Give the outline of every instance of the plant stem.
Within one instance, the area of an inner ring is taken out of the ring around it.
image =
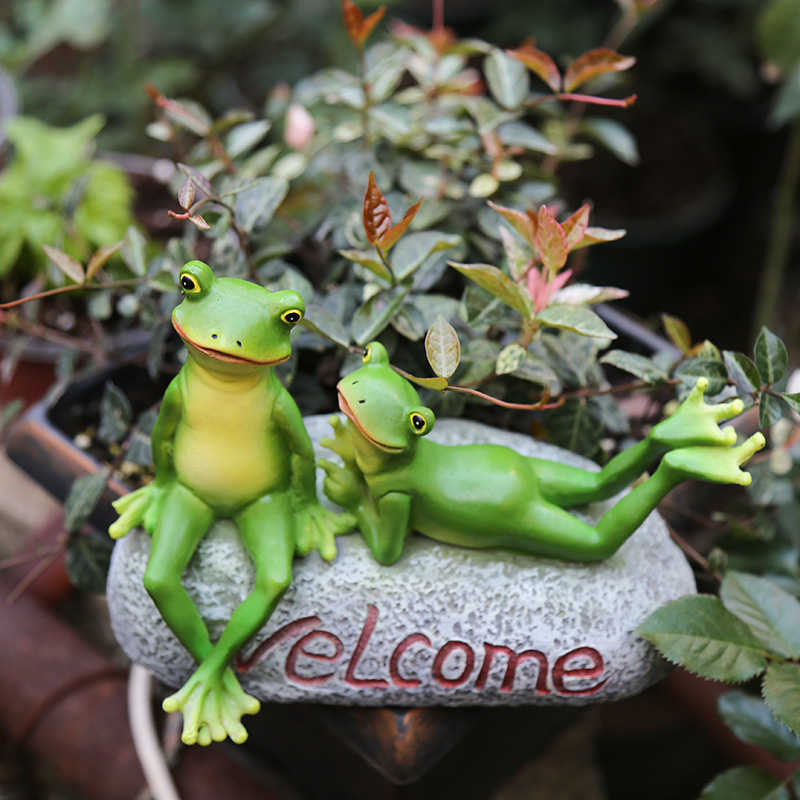
[[[773,210],[766,253],[759,285],[753,318],[751,336],[755,338],[763,325],[768,325],[774,322],[783,280],[791,248],[795,199],[800,179],[800,115],[792,123],[784,157],[773,198]]]
[[[26,303],[61,294],[69,293],[75,291],[129,288],[140,286],[143,282],[140,278],[120,281],[94,284],[77,284],[59,287],[28,296],[6,303],[0,304],[0,310],[6,310]]]
[[[38,323],[32,322],[22,317],[17,317],[14,321],[13,325],[25,334],[52,342],[63,347],[73,348],[82,352],[91,354],[96,351],[91,343],[77,337],[71,336],[52,329]],[[0,311],[0,325],[8,326],[8,315]]]

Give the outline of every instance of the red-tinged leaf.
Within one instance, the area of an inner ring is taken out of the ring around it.
[[[684,354],[688,353],[691,348],[691,335],[688,326],[679,318],[663,313],[662,316],[662,322],[665,330],[669,338],[679,349]]]
[[[94,277],[100,269],[104,266],[107,261],[121,249],[124,243],[122,240],[117,242],[101,246],[91,257],[87,265],[86,272],[86,279],[87,281]]]
[[[526,214],[532,226],[534,233],[534,238],[538,232],[539,223],[539,219],[538,214],[534,211],[530,210],[526,210]]]
[[[381,6],[363,21],[361,28],[361,43],[362,47],[366,40],[383,17],[386,11],[386,6]]]
[[[420,200],[407,210],[401,221],[389,229],[380,239],[380,245],[384,252],[388,251],[400,238],[405,232],[414,218],[422,204],[422,200]]]
[[[194,184],[190,178],[187,178],[179,190],[178,195],[178,202],[181,207],[186,210],[190,208],[194,201],[195,193],[195,188]]]
[[[562,224],[562,228],[566,237],[567,248],[570,252],[583,240],[588,224],[591,208],[587,203],[581,207],[565,221]]]
[[[553,274],[557,272],[565,265],[568,255],[567,238],[563,229],[553,216],[548,212],[545,206],[540,206],[538,221],[538,227],[535,240],[536,246],[543,263],[549,272]]]
[[[635,64],[635,58],[621,55],[610,49],[604,48],[598,48],[587,52],[577,58],[566,71],[564,78],[564,92],[572,92],[575,88],[600,75],[627,70]]]
[[[347,33],[354,45],[360,50],[362,45],[361,35],[361,31],[363,23],[363,15],[359,7],[349,0],[342,0],[342,13]]]
[[[193,214],[188,217],[188,220],[194,224],[197,227],[205,230],[210,229],[210,225],[201,215]]]
[[[200,189],[207,197],[214,197],[214,192],[210,182],[203,174],[193,167],[179,163],[178,168],[189,178],[196,188]]]
[[[561,76],[557,66],[551,57],[542,51],[527,43],[514,50],[507,50],[508,54],[520,61],[551,88],[555,93],[561,89]]]
[[[596,244],[614,241],[621,239],[626,233],[626,229],[607,229],[596,227],[587,227],[582,239],[573,249],[579,249]]]
[[[84,283],[85,275],[83,265],[73,257],[62,251],[47,245],[41,245],[46,254],[59,270],[72,280],[79,284]]]
[[[502,206],[491,201],[487,201],[489,206],[502,215],[533,249],[535,245],[535,237],[537,225],[532,217],[524,212]]]
[[[365,233],[370,244],[374,245],[379,244],[384,235],[391,229],[391,216],[386,199],[375,181],[374,172],[370,172],[368,186],[364,196],[363,205],[363,222]]]

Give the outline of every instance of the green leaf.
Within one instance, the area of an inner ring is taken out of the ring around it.
[[[119,241],[101,246],[90,258],[86,270],[86,281],[91,280],[113,255],[115,255],[123,246],[123,241]]]
[[[77,259],[58,249],[45,244],[42,247],[48,257],[55,265],[58,269],[77,284],[82,284],[85,278],[84,267]]]
[[[767,670],[762,689],[764,699],[774,715],[797,734],[800,734],[800,665],[793,663],[787,664],[771,663]]]
[[[443,377],[429,378],[421,378],[413,376],[408,376],[408,380],[424,388],[434,391],[444,392],[448,385],[447,379]]]
[[[518,369],[522,363],[525,357],[526,350],[518,344],[513,343],[503,348],[498,356],[495,368],[495,372],[499,375],[509,374]]]
[[[454,374],[460,362],[460,343],[454,327],[440,315],[429,329],[425,338],[425,345],[427,358],[435,374],[440,377],[448,378]]]
[[[395,314],[399,311],[407,294],[410,290],[410,285],[401,285],[388,290],[379,292],[371,297],[360,307],[356,311],[352,319],[351,330],[352,338],[359,346],[363,346],[377,337],[390,323]]]
[[[109,380],[105,385],[100,408],[100,422],[97,435],[99,440],[107,444],[120,441],[127,433],[133,419],[133,412],[130,402],[123,392]]]
[[[470,184],[468,191],[471,197],[481,198],[488,197],[495,193],[499,187],[499,180],[489,173],[483,173],[476,176]]]
[[[87,593],[98,594],[104,594],[106,590],[106,582],[114,543],[108,535],[92,532],[87,534],[75,536],[69,543],[65,556],[65,565],[70,580],[76,588]]]
[[[79,477],[72,484],[64,504],[65,517],[64,528],[69,533],[78,533],[83,527],[94,510],[105,489],[109,473],[105,470],[98,470],[97,472]]]
[[[758,20],[757,28],[758,42],[763,56],[783,70],[791,69],[800,59],[800,0],[771,0],[765,7]]]
[[[288,182],[282,179],[271,177],[265,177],[253,182],[247,182],[248,185],[236,190],[234,205],[237,222],[245,232],[250,233],[257,229],[264,227],[271,219],[288,192],[289,186]]]
[[[635,376],[651,385],[658,385],[667,380],[668,375],[645,356],[620,350],[610,350],[601,357],[600,362],[611,365]]]
[[[770,120],[777,125],[781,125],[796,119],[800,114],[800,60],[795,67],[788,71],[776,93]]]
[[[759,372],[754,362],[744,354],[730,351],[723,351],[723,358],[730,378],[736,386],[740,394],[747,395],[752,395],[758,391],[761,385]]]
[[[595,312],[583,306],[576,306],[555,304],[547,307],[536,315],[536,319],[543,324],[548,326],[572,331],[584,336],[597,337],[612,339],[616,339],[617,335],[611,330]]]
[[[473,281],[525,317],[529,318],[533,316],[533,308],[528,293],[495,266],[484,264],[464,264],[448,261],[449,265]]]
[[[800,759],[800,737],[794,734],[778,721],[761,698],[739,691],[731,691],[719,697],[718,710],[721,717],[739,739],[749,744],[765,748],[777,758],[783,761],[792,761]]]
[[[322,307],[312,304],[307,307],[307,312],[300,325],[308,330],[334,342],[344,348],[349,348],[349,337],[346,328],[335,316]]]
[[[226,140],[226,150],[230,158],[236,158],[249,152],[259,143],[271,128],[271,123],[267,120],[254,120],[238,125],[230,130]]]
[[[590,118],[581,123],[581,131],[588,136],[601,144],[622,162],[631,166],[638,166],[641,160],[635,138],[628,129],[614,120],[603,118]]]
[[[684,354],[688,353],[692,344],[690,331],[688,327],[680,318],[666,314],[662,314],[662,323],[667,334],[670,339],[679,349]]]
[[[746,623],[754,635],[770,653],[793,659],[800,658],[800,602],[787,592],[770,580],[746,573],[731,571],[726,576],[721,586],[720,597],[726,608]]]
[[[782,415],[781,408],[777,399],[770,395],[766,389],[760,393],[758,406],[759,410],[759,426],[762,428],[767,428],[776,424],[780,419]]]
[[[153,465],[151,434],[157,418],[157,412],[153,409],[148,409],[140,415],[136,421],[135,430],[130,442],[130,446],[126,456],[126,461],[141,466],[147,467]]]
[[[493,49],[484,60],[484,71],[489,89],[495,99],[502,106],[507,109],[516,109],[526,100],[529,89],[529,74],[524,64],[499,49]]]
[[[526,123],[516,120],[503,123],[496,131],[501,143],[508,147],[520,147],[530,151],[553,155],[559,153],[559,148],[539,131]]]
[[[124,262],[137,277],[144,277],[147,272],[146,249],[147,243],[142,233],[136,228],[132,226],[126,232],[121,249],[121,255]]]
[[[779,381],[784,374],[788,363],[788,356],[786,348],[781,339],[763,326],[755,344],[755,362],[763,383],[771,385]]]
[[[407,234],[395,245],[390,262],[398,280],[402,280],[411,275],[432,255],[455,247],[462,241],[460,236],[433,230]]]
[[[723,390],[727,384],[728,373],[723,362],[715,359],[708,359],[692,358],[679,365],[675,371],[675,377],[678,377],[687,388],[693,388],[700,376],[708,379],[709,385],[705,393],[709,396],[714,396]]]
[[[368,269],[374,274],[384,280],[388,283],[392,283],[392,277],[385,265],[375,257],[374,253],[352,249],[338,251],[343,257]]]
[[[720,775],[704,788],[699,800],[789,800],[789,794],[776,778],[761,768],[755,767],[735,767]]]
[[[666,658],[705,678],[735,683],[744,681],[762,672],[767,664],[761,645],[745,624],[723,606],[718,598],[706,595],[683,597],[669,603],[652,614],[637,628],[637,633],[651,641]]]
[[[800,393],[781,393],[781,396],[794,412],[800,413]]]
[[[602,425],[593,413],[588,403],[576,398],[569,398],[564,404],[550,413],[547,419],[549,430],[554,443],[560,446],[590,458],[596,455],[603,432]]]

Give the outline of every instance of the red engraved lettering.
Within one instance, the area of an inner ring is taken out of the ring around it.
[[[463,684],[470,676],[473,670],[475,662],[475,655],[473,649],[466,643],[458,640],[448,642],[441,648],[434,659],[433,668],[433,678],[445,688],[452,688]],[[464,653],[466,662],[462,674],[455,678],[446,678],[443,673],[443,667],[450,654],[459,650]]]
[[[389,686],[388,680],[380,679],[362,679],[355,676],[355,671],[372,634],[376,625],[379,614],[377,607],[370,604],[368,607],[368,615],[346,672],[345,678],[345,682],[352,686],[371,688],[385,688]]]
[[[489,675],[493,659],[495,654],[504,654],[508,659],[505,674],[500,688],[501,692],[510,692],[513,687],[517,666],[531,659],[535,659],[538,664],[536,687],[536,693],[540,695],[546,695],[550,693],[547,684],[548,660],[544,653],[531,649],[518,654],[507,646],[499,646],[484,642],[485,655],[483,663],[475,685],[476,690],[480,690],[484,688]]]
[[[327,631],[317,630],[309,633],[299,639],[292,647],[287,657],[285,668],[285,674],[288,679],[306,686],[317,686],[322,684],[333,676],[334,672],[311,676],[300,675],[297,671],[297,660],[301,656],[314,660],[333,664],[339,661],[344,651],[344,645],[338,637]],[[334,654],[319,653],[307,650],[306,646],[316,639],[320,639],[332,643],[334,647]]]
[[[554,687],[559,694],[585,696],[597,693],[608,681],[608,677],[588,689],[575,690],[567,688],[564,682],[566,678],[598,678],[604,673],[604,662],[602,656],[596,649],[589,647],[580,647],[569,652],[560,657],[554,665],[552,674]],[[587,667],[580,667],[569,669],[567,665],[569,661],[578,658],[588,658],[592,666]]]
[[[273,633],[257,647],[248,659],[243,660],[237,655],[236,664],[237,671],[244,674],[261,662],[270,650],[282,642],[321,624],[321,620],[314,615],[290,622]]]
[[[399,643],[392,653],[390,660],[390,675],[394,684],[402,688],[415,688],[421,684],[419,679],[404,678],[399,671],[399,662],[405,651],[415,644],[421,643],[430,648],[431,643],[428,637],[420,633],[416,633],[408,636]]]

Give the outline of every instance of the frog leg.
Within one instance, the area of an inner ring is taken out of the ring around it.
[[[248,733],[241,722],[243,714],[256,714],[261,704],[241,688],[235,675],[228,666],[235,656],[261,628],[272,613],[291,582],[291,571],[294,548],[294,522],[289,491],[261,498],[234,516],[243,542],[253,558],[256,568],[255,585],[250,595],[237,607],[219,640],[184,686],[176,693],[164,701],[163,706],[166,711],[181,710],[184,717],[182,740],[188,744],[221,741],[228,737],[238,744],[245,741]]]
[[[166,623],[196,661],[201,663],[211,650],[211,644],[207,628],[196,607],[181,582],[182,575],[197,547],[214,522],[215,515],[208,505],[180,483],[174,482],[167,492],[162,509],[154,528],[149,559],[144,578],[144,585]]]
[[[667,493],[686,480],[699,479],[720,483],[746,485],[750,484],[751,476],[739,468],[758,450],[764,446],[764,437],[758,432],[738,447],[728,448],[713,446],[685,448],[667,453],[654,474],[623,497],[593,527],[574,517],[567,511],[547,500],[533,500],[526,509],[521,528],[515,536],[503,538],[503,545],[535,555],[561,558],[577,561],[595,561],[610,557],[645,520]]]

